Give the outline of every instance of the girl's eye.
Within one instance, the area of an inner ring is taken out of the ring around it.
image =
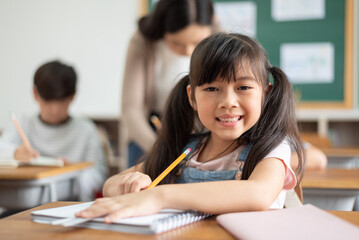
[[[241,90],[248,90],[251,88],[248,86],[242,86],[237,89]]]
[[[218,88],[212,87],[208,87],[204,89],[206,90],[205,91],[211,92],[218,91]]]

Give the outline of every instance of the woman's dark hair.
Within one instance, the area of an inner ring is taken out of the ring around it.
[[[62,100],[75,94],[76,90],[76,86],[77,78],[76,74],[73,68],[62,63],[58,61],[53,61],[44,64],[37,69],[34,76],[34,85],[40,97],[47,101],[56,100]]]
[[[190,85],[192,94],[191,98],[194,102],[195,87],[212,82],[219,78],[229,82],[237,80],[236,75],[239,69],[245,70],[249,67],[257,82],[262,86],[263,92],[262,109],[260,117],[256,124],[237,139],[240,144],[252,144],[252,148],[245,162],[241,179],[248,179],[257,164],[276,147],[286,139],[293,147],[298,154],[299,160],[297,174],[301,179],[305,159],[303,147],[299,135],[295,113],[293,91],[291,84],[284,73],[279,68],[270,66],[265,49],[259,43],[247,36],[238,34],[217,33],[205,39],[198,44],[191,56],[190,73],[179,82],[173,90],[168,100],[162,123],[163,128],[159,133],[157,140],[145,163],[145,172],[153,179],[163,171],[181,152],[193,133],[196,114],[189,104],[186,88]],[[176,171],[172,171],[163,183],[168,183],[174,181],[176,176]],[[274,80],[270,83],[270,75]],[[268,88],[271,83],[273,88]]]
[[[160,0],[157,4],[155,10],[150,14],[146,16],[141,18],[138,23],[140,32],[149,40],[154,41],[163,38],[165,33],[173,33],[185,28],[192,23],[196,23],[200,25],[212,25],[213,17],[213,6],[211,0]]]

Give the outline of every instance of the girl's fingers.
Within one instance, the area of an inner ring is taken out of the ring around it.
[[[133,192],[139,192],[141,188],[141,186],[140,182],[133,182],[131,186],[130,190],[131,194]]]
[[[131,185],[130,193],[135,192],[139,192],[144,186],[145,188],[146,183],[146,179],[144,175],[140,175],[142,176],[137,176],[137,179],[134,180]]]
[[[119,191],[120,195],[126,194],[127,183],[129,180],[131,176],[132,175],[124,175],[121,179],[119,185]]]
[[[127,207],[126,209],[126,207],[114,212],[113,212],[105,217],[104,220],[107,223],[111,223],[118,219],[122,218],[131,217],[133,216],[133,208]]]
[[[113,212],[117,210],[119,206],[119,203],[115,203],[112,199],[103,198],[97,200],[88,208],[75,214],[76,217],[90,218],[99,217],[106,215]]]
[[[143,186],[145,179],[143,174],[134,174],[129,178],[127,182],[124,190],[124,194],[132,193],[135,192],[139,192],[140,190]]]

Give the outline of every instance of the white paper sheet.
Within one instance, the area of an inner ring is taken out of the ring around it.
[[[289,21],[304,20],[317,19],[321,19],[325,18],[325,0],[272,0],[271,10],[272,14],[272,18],[277,21]]]
[[[306,43],[282,44],[280,48],[280,66],[287,75],[292,83],[330,83],[334,81],[334,52],[335,50],[333,44],[328,42],[324,42],[322,43]]]
[[[214,4],[215,14],[221,28],[229,32],[242,33],[254,37],[256,36],[257,12],[257,7],[255,3],[251,2],[221,2]]]

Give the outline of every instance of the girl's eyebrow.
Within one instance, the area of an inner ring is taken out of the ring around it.
[[[254,80],[256,79],[252,76],[241,76],[236,78],[237,81],[246,80]]]

